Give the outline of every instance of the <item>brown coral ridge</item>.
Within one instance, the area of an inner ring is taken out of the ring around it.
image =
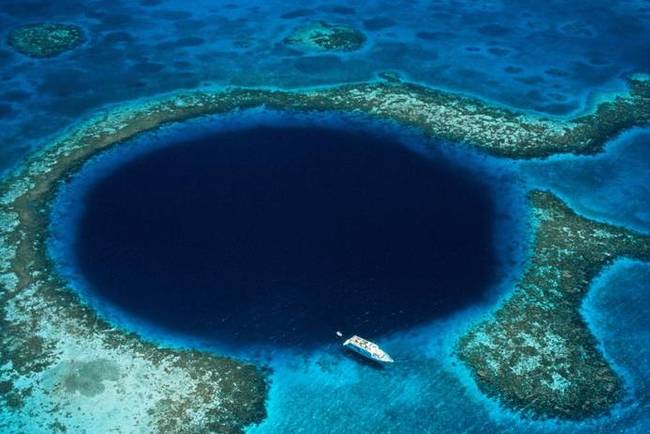
[[[398,122],[421,129],[432,138],[465,144],[496,156],[519,159],[541,158],[563,153],[584,154],[593,154],[601,152],[606,142],[626,129],[650,123],[650,77],[638,75],[628,78],[629,92],[618,96],[611,101],[600,103],[592,114],[580,117],[573,120],[561,121],[520,113],[476,99],[415,84],[403,82],[389,83],[361,83],[297,92],[244,89],[230,90],[228,97],[237,99],[243,107],[265,106],[280,110],[301,110],[305,111],[332,110],[362,113]]]
[[[626,129],[643,126],[650,123],[650,77],[646,75],[634,75],[628,79],[629,94],[617,97],[611,101],[599,104],[594,113],[579,117],[573,120],[575,126],[566,132],[565,143],[573,143],[581,149],[575,154],[592,154],[601,151],[607,141],[613,138]]]
[[[433,138],[466,144],[496,156],[520,159],[542,158],[561,153],[592,154],[601,152],[606,142],[626,129],[650,123],[650,78],[638,75],[628,78],[629,92],[597,106],[594,113],[566,121],[560,121],[517,112],[510,109],[495,106],[480,100],[411,83],[376,83],[349,85],[303,94],[290,98],[291,104],[297,108],[306,110],[317,108],[350,111],[358,111],[407,124],[421,129]]]
[[[358,112],[394,121],[420,129],[433,138],[467,145],[496,156],[518,159],[542,158],[561,153],[592,154],[601,152],[606,142],[626,129],[650,123],[650,79],[645,76],[634,76],[628,79],[629,92],[610,101],[599,104],[593,113],[573,120],[561,121],[520,113],[476,99],[415,84],[403,82],[389,83],[359,83],[298,92],[246,89],[234,89],[223,95],[223,99],[236,99],[242,108],[265,106],[280,110],[324,111],[328,110]]]
[[[575,420],[605,414],[621,399],[624,387],[622,381],[600,352],[597,340],[591,333],[580,312],[581,304],[593,280],[603,269],[621,256],[650,261],[650,237],[607,224],[592,221],[578,215],[550,192],[536,191],[530,193],[536,227],[532,256],[529,264],[515,291],[491,317],[475,326],[458,343],[459,358],[470,368],[479,387],[487,395],[498,398],[505,406],[524,411],[532,417],[546,417]]]

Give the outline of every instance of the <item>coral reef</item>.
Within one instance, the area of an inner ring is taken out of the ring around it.
[[[358,50],[364,45],[366,38],[364,34],[358,30],[348,26],[331,24],[320,21],[295,28],[292,33],[282,41],[288,45],[304,51],[341,51],[346,52]]]
[[[37,58],[52,57],[74,48],[81,44],[84,40],[82,29],[78,26],[74,25],[57,23],[40,23],[22,26],[11,30],[9,34],[8,41],[9,45],[13,47],[20,52],[26,55]]]
[[[322,111],[333,110],[356,112],[392,120],[416,127],[435,138],[463,143],[492,154],[514,158],[542,157],[558,153],[593,153],[601,150],[606,140],[624,129],[650,122],[650,83],[647,76],[630,77],[630,93],[600,104],[592,114],[573,120],[554,120],[514,112],[479,100],[403,82],[364,83],[296,91],[240,88],[185,91],[112,107],[79,124],[31,156],[0,183],[0,397],[6,404],[0,412],[0,431],[14,431],[28,418],[41,432],[56,413],[57,421],[49,430],[79,431],[91,425],[96,431],[109,432],[128,418],[136,431],[165,430],[236,432],[263,418],[267,384],[263,372],[251,365],[201,352],[164,349],[124,331],[114,329],[87,307],[54,272],[45,248],[50,203],[57,186],[94,154],[165,123],[258,107],[282,110]],[[579,417],[604,411],[620,396],[621,383],[596,350],[596,344],[576,310],[592,276],[618,255],[647,256],[647,247],[637,235],[580,218],[547,193],[534,193],[533,202],[540,223],[533,263],[513,296],[492,319],[473,330],[461,343],[461,355],[475,370],[480,388],[517,408],[526,408],[538,414],[565,417]],[[601,379],[586,391],[586,375]],[[548,375],[531,375],[539,363]],[[514,370],[505,369],[507,361]]]
[[[494,106],[479,100],[408,83],[378,83],[351,85],[303,94],[293,98],[291,104],[300,109],[314,108],[361,111],[373,115],[391,119],[423,129],[430,136],[440,139],[468,144],[494,155],[511,158],[540,158],[559,153],[592,154],[599,152],[607,141],[625,129],[650,123],[650,81],[647,76],[636,75],[628,80],[630,89],[628,94],[618,96],[613,100],[599,104],[594,113],[571,120],[558,120],[520,113],[504,108]]]
[[[599,351],[597,342],[580,314],[581,303],[592,281],[603,268],[622,256],[650,261],[650,238],[618,227],[592,221],[577,215],[555,196],[548,192],[534,191],[530,193],[536,228],[532,257],[528,266],[515,291],[491,317],[472,328],[459,342],[458,351],[460,358],[470,367],[481,390],[487,394],[498,398],[506,405],[527,412],[533,416],[580,419],[605,413],[622,397],[623,383]]]
[[[135,335],[114,329],[81,301],[54,273],[46,253],[48,206],[58,182],[77,166],[70,145],[92,150],[119,137],[121,117],[117,116],[99,126],[101,130],[81,128],[23,166],[20,178],[6,181],[0,187],[0,379],[0,432],[85,431],[90,427],[99,432],[119,431],[127,419],[134,431],[169,432],[204,432],[235,433],[265,417],[266,377],[264,372],[255,366],[204,352],[166,349],[144,341]]]

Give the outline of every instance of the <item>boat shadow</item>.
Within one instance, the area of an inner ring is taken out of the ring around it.
[[[359,364],[378,371],[382,371],[385,370],[385,365],[379,362],[374,361],[352,351],[341,348],[340,353],[345,357],[349,359],[354,361]]]

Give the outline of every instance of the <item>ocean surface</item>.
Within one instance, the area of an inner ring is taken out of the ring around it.
[[[524,109],[563,115],[583,110],[597,93],[621,91],[623,75],[650,69],[650,10],[646,1],[561,0],[539,1],[354,1],[342,3],[308,0],[297,3],[288,1],[140,0],[91,1],[87,0],[1,0],[0,5],[0,27],[4,36],[0,51],[0,142],[0,169],[6,169],[49,136],[103,105],[182,88],[191,88],[206,84],[257,85],[291,87],[368,80],[383,70],[397,71],[408,79],[479,96]],[[6,32],[14,26],[46,20],[73,23],[85,28],[87,42],[79,49],[45,61],[36,61],[14,52],[5,42]],[[345,54],[307,54],[287,48],[281,42],[297,24],[319,20],[351,25],[363,31],[369,39],[362,50]]]
[[[581,422],[536,421],[521,417],[481,394],[465,368],[452,356],[456,338],[511,291],[525,264],[531,236],[524,193],[532,187],[552,190],[580,214],[650,234],[650,128],[632,130],[609,142],[604,152],[595,156],[557,156],[543,160],[521,161],[493,158],[453,144],[429,141],[416,130],[374,119],[334,113],[308,114],[256,110],[165,126],[91,159],[61,190],[53,206],[48,248],[59,269],[85,301],[113,323],[167,346],[204,349],[243,358],[271,368],[267,419],[249,433],[451,433],[650,432],[650,265],[621,259],[597,278],[582,309],[607,358],[625,379],[626,395],[610,416]],[[290,88],[367,80],[384,71],[395,71],[406,79],[487,99],[496,104],[553,116],[568,116],[588,110],[601,96],[622,91],[626,74],[650,71],[650,4],[646,1],[494,1],[306,2],[258,1],[0,1],[0,170],[7,171],[63,130],[107,106],[176,89],[212,85],[248,85]],[[83,46],[54,58],[35,60],[15,52],[6,43],[6,32],[14,26],[47,20],[76,23],[87,33]],[[360,52],[305,54],[280,43],[297,24],[319,20],[355,26],[369,38]],[[334,331],[374,335],[398,362],[386,370],[363,362],[342,351]],[[342,252],[332,264],[325,261],[333,251]]]

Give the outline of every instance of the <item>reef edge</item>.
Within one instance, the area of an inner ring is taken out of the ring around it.
[[[581,305],[595,277],[620,257],[650,261],[650,237],[625,229],[581,217],[550,192],[533,191],[529,193],[535,230],[531,256],[526,270],[513,291],[496,311],[470,329],[458,342],[457,355],[470,369],[481,391],[508,406],[535,418],[551,418],[578,420],[607,414],[624,395],[624,383],[603,356],[597,340],[590,331],[580,312]]]

